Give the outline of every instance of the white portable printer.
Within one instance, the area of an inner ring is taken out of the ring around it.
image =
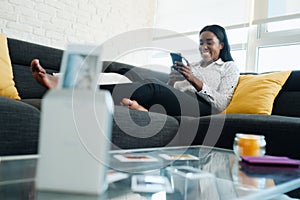
[[[59,83],[57,88],[49,90],[42,100],[39,145],[39,152],[40,156],[38,161],[37,176],[37,189],[40,190],[98,195],[102,193],[107,189],[106,170],[109,160],[108,152],[110,148],[110,144],[112,124],[112,118],[114,106],[112,98],[109,92],[103,90],[99,90],[97,83],[98,74],[102,69],[102,63],[100,58],[101,52],[101,46],[72,44],[67,46],[62,59]]]

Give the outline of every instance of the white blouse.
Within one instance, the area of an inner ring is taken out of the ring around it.
[[[174,87],[175,88],[181,91],[189,91],[196,92],[200,96],[211,102],[220,112],[224,110],[230,102],[234,91],[239,79],[239,70],[236,64],[232,61],[224,62],[220,59],[205,67],[200,66],[200,62],[195,63],[191,64],[191,70],[194,76],[203,82],[203,86],[202,90],[197,92],[194,86],[191,85],[187,80],[179,81],[175,82]]]

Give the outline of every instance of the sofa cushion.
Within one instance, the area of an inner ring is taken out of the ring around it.
[[[60,64],[62,57],[63,52],[62,50],[40,45],[32,43],[14,39],[8,38],[8,45],[10,52],[10,56],[13,68],[14,80],[19,94],[22,99],[33,98],[41,98],[45,93],[47,89],[38,83],[33,79],[32,74],[30,68],[30,64],[32,60],[36,58],[40,59],[41,65],[46,69],[47,73],[55,73],[59,72]]]
[[[274,101],[277,95],[288,78],[291,72],[292,71],[284,71],[280,72],[276,72],[264,74],[256,75],[241,75],[237,86],[233,95],[232,99],[230,103],[223,113],[233,113],[256,114],[265,114],[270,115],[272,111]]]
[[[35,98],[42,98],[45,93],[47,90],[47,88],[38,83],[33,77],[29,65],[25,66],[16,64],[13,64],[13,70],[16,86],[22,99]]]
[[[0,156],[9,155],[34,154],[37,154],[38,136],[39,130],[40,112],[34,107],[20,101],[0,96],[0,108],[1,112],[0,119]]]
[[[299,103],[300,95],[300,91],[282,91],[277,97],[275,101],[274,100],[272,115],[277,115],[295,117],[300,117],[300,107]]]
[[[15,86],[15,83],[13,79],[13,75],[10,57],[8,48],[7,43],[7,38],[4,34],[0,34],[0,82],[0,96],[4,96],[10,98],[20,100],[20,98],[17,90]]]
[[[112,137],[113,149],[145,148],[166,146],[171,143],[176,134],[179,125],[177,120],[169,116],[162,114],[158,113],[146,112],[129,109],[123,106],[115,106],[115,110],[113,122],[113,131]]]
[[[8,38],[8,48],[9,46],[11,60],[13,64],[23,65],[28,67],[33,59],[35,59],[35,58],[39,59],[44,68],[48,71],[49,70],[53,70],[57,72],[59,71],[61,61],[63,53],[63,50],[58,49],[33,43],[28,42],[10,38]]]
[[[296,70],[291,72],[291,74],[284,85],[283,85],[282,89],[277,96],[274,102],[273,106],[272,115],[278,115],[287,116],[300,117],[300,102],[299,104],[300,98],[300,86],[299,88],[300,82],[300,70]]]

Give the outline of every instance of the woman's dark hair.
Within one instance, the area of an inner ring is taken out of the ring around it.
[[[225,44],[224,45],[220,52],[220,57],[224,62],[229,61],[233,61],[233,59],[230,52],[230,46],[228,40],[227,35],[224,28],[218,25],[210,25],[206,26],[200,31],[199,36],[202,32],[207,31],[214,33],[221,43]]]

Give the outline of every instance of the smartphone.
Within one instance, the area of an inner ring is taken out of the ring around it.
[[[173,65],[174,65],[176,61],[178,62],[182,62],[182,58],[181,53],[175,53],[171,52],[170,54],[172,59]]]
[[[172,59],[173,64],[171,68],[172,69],[177,70],[181,67],[184,65],[176,64],[175,66],[175,62],[178,62],[183,63],[183,59],[181,55],[181,53],[177,53],[171,52],[170,55]]]

